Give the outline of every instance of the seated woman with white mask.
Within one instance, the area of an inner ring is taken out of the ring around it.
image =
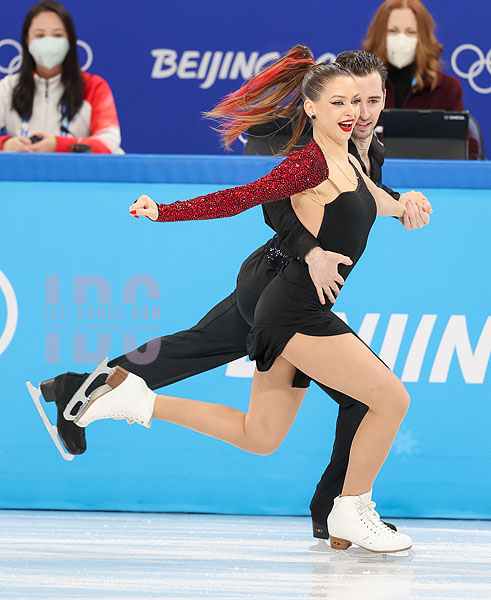
[[[0,136],[0,149],[10,152],[73,152],[122,153],[119,123],[112,93],[106,81],[99,76],[81,72],[78,59],[76,30],[71,16],[63,6],[54,0],[43,0],[31,8],[24,21],[21,37],[23,57],[19,73],[7,76],[0,81],[0,129],[4,127],[7,135]]]
[[[386,108],[427,109],[464,110],[462,98],[462,88],[458,79],[442,72],[440,57],[443,49],[435,37],[434,32],[435,27],[433,18],[420,0],[385,0],[378,9],[368,29],[363,49],[378,56],[388,66],[388,75],[386,83]]]
[[[420,0],[385,0],[379,7],[368,29],[363,49],[376,55],[385,63],[388,69],[385,108],[420,109],[435,109],[453,111],[464,111],[462,86],[457,78],[442,72],[440,59],[443,48],[434,35],[435,24],[431,15]],[[479,152],[477,140],[469,134],[469,158],[476,158]]]

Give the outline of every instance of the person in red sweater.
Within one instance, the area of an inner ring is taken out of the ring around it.
[[[434,35],[434,20],[424,5],[420,0],[385,0],[378,9],[368,29],[362,49],[377,55],[388,66],[388,75],[386,83],[386,108],[421,109],[439,109],[453,111],[464,111],[462,87],[458,79],[442,72],[440,58],[443,48]],[[477,141],[469,137],[469,148],[471,158],[478,152]]]
[[[7,76],[0,81],[0,129],[5,128],[8,135],[0,136],[0,147],[3,151],[18,152],[64,152],[81,151],[99,153],[122,153],[119,123],[112,93],[106,81],[99,76],[81,72],[78,61],[75,26],[69,12],[55,0],[43,0],[32,7],[26,16],[21,35],[23,58],[19,73]]]

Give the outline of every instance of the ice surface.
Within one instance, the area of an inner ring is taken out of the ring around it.
[[[325,542],[312,539],[309,519],[290,517],[260,517],[139,513],[101,513],[22,511],[0,511],[0,600],[19,599],[145,599],[149,598],[251,600],[327,599],[332,600],[404,600],[408,599],[455,600],[491,599],[491,522],[461,521],[395,520],[398,527],[413,537],[414,552],[400,556],[375,555],[354,547],[345,552],[332,551]]]

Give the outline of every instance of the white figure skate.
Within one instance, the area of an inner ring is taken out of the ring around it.
[[[76,421],[81,414],[90,402],[94,391],[90,389],[100,376],[106,376],[106,379],[114,373],[115,369],[108,367],[108,358],[105,358],[88,377],[74,395],[65,408],[63,415],[66,420],[72,421]],[[79,410],[73,415],[73,411],[77,404],[81,404]],[[96,383],[96,389],[100,389],[99,388]]]
[[[412,542],[409,536],[394,531],[384,524],[375,510],[375,503],[371,501],[371,490],[359,496],[338,496],[334,501],[334,506],[327,520],[331,547],[340,550],[345,550],[353,543],[372,552],[383,553],[398,552],[411,549]]]
[[[157,396],[153,391],[149,389],[144,380],[120,367],[116,366],[113,373],[107,379],[105,384],[94,391],[89,401],[77,415],[75,423],[81,427],[85,427],[96,420],[107,419],[126,419],[129,424],[138,423],[150,429],[155,400]]]

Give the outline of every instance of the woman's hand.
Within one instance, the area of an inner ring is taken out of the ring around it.
[[[310,276],[315,287],[321,304],[325,304],[324,293],[333,305],[336,300],[335,296],[339,294],[340,290],[338,284],[343,286],[344,280],[338,271],[338,264],[352,265],[352,260],[348,257],[338,253],[323,250],[319,247],[315,247],[306,254],[305,261],[308,266]]]
[[[41,152],[48,153],[56,151],[57,144],[56,137],[53,135],[38,131],[33,133],[32,136],[37,136],[43,139],[39,141],[31,144],[31,148],[33,152]]]
[[[405,209],[402,217],[399,219],[405,228],[409,230],[420,228],[429,223],[430,219],[429,214],[425,211],[423,207],[412,200],[407,200],[405,204]]]
[[[413,191],[402,193],[399,200],[405,207],[404,213],[400,220],[404,227],[409,230],[420,228],[429,223],[430,219],[429,215],[432,214],[433,210],[427,198],[420,192]]]
[[[15,136],[8,139],[3,143],[2,150],[5,152],[32,152],[32,145],[30,139],[27,137],[22,136],[18,135],[20,136]]]
[[[145,216],[151,220],[156,221],[159,213],[158,209],[158,205],[149,196],[145,195],[141,195],[129,208],[130,214],[137,218],[140,216]]]

